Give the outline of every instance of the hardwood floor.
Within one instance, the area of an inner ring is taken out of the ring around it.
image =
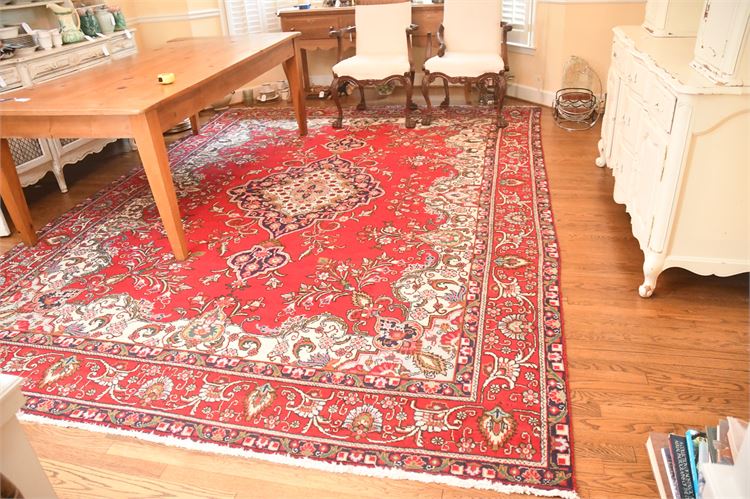
[[[663,272],[653,299],[640,299],[636,290],[642,279],[640,252],[624,208],[612,200],[613,181],[609,170],[594,167],[598,129],[570,134],[555,126],[548,108],[543,114],[543,142],[562,257],[562,283],[578,490],[582,498],[658,497],[644,445],[649,431],[683,431],[688,427],[703,427],[728,414],[748,419],[749,374],[748,321],[748,274],[728,278],[702,277],[675,268]],[[498,494],[408,481],[368,478],[345,474],[332,474],[249,459],[220,456],[174,448],[129,438],[36,424],[23,425],[59,497],[146,497],[341,498],[396,498],[453,499],[498,497]],[[138,163],[135,152],[105,158],[88,158],[83,165],[65,168],[70,192],[60,195],[52,176],[25,190],[37,228],[93,194]],[[0,252],[6,251],[20,240],[16,236],[0,239]]]

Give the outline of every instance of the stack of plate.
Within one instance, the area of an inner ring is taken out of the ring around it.
[[[29,34],[26,34],[17,36],[3,39],[3,43],[6,45],[13,45],[17,47],[28,47],[36,45],[33,35]]]
[[[36,51],[37,47],[37,44],[31,34],[26,34],[5,39],[3,41],[4,46],[15,49],[15,55],[21,57],[28,55]]]

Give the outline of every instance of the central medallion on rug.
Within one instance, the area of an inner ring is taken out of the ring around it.
[[[356,166],[353,162],[337,156],[331,156],[297,168],[292,167],[281,173],[269,175],[229,190],[230,199],[250,218],[258,218],[259,224],[274,238],[309,227],[319,221],[335,219],[338,214],[350,212],[360,206],[368,204],[372,199],[383,195],[383,190],[372,176]]]
[[[173,260],[144,174],[137,170],[45,228],[36,248],[16,247],[0,261],[0,370],[27,378],[25,414],[104,429],[129,430],[167,442],[309,466],[456,485],[574,497],[558,276],[559,258],[541,149],[538,108],[507,108],[510,126],[498,135],[491,111],[458,108],[439,115],[432,125],[405,132],[394,108],[364,114],[343,130],[332,130],[324,113],[312,113],[309,137],[300,138],[287,112],[232,110],[211,121],[200,133],[171,147],[170,158],[192,256],[182,263]]]

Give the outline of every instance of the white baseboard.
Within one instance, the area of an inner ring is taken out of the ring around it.
[[[543,90],[528,86],[511,83],[508,86],[507,95],[509,96],[545,106],[551,107],[554,101],[555,92],[547,90]]]

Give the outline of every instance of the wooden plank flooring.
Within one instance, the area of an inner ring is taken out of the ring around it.
[[[639,299],[636,290],[641,281],[641,255],[623,207],[612,201],[613,182],[609,170],[594,167],[598,129],[573,134],[555,127],[549,110],[543,111],[543,142],[562,257],[562,282],[578,489],[582,498],[658,497],[644,446],[648,431],[677,431],[713,423],[725,414],[748,418],[749,375],[748,320],[748,274],[727,278],[701,277],[679,269],[668,269],[661,277],[653,299]],[[422,483],[333,474],[242,458],[221,456],[163,446],[130,438],[36,424],[23,425],[59,497],[146,497],[331,498],[383,498],[457,499],[498,497],[498,494]],[[65,168],[70,193],[60,194],[51,175],[25,190],[37,228],[92,195],[139,162],[135,152],[88,159],[82,165]],[[15,236],[0,239],[0,252],[6,251],[20,240]]]

